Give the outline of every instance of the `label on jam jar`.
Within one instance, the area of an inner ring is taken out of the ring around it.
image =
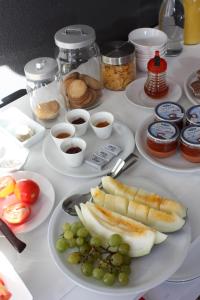
[[[196,126],[190,126],[192,127],[187,127],[183,132],[183,138],[188,142],[194,144],[200,144],[200,127]]]
[[[187,112],[187,118],[191,123],[200,125],[200,105],[196,105],[198,106],[191,107]]]
[[[148,129],[149,134],[158,139],[163,140],[167,140],[171,139],[175,137],[177,133],[176,127],[169,123],[165,122],[156,122],[152,124],[151,124]]]
[[[174,120],[182,118],[184,115],[183,111],[179,105],[167,102],[162,104],[161,104],[157,106],[156,110],[156,114],[161,118],[167,120]]]

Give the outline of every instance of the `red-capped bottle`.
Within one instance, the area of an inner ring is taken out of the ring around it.
[[[150,97],[154,99],[159,99],[165,96],[168,92],[169,87],[166,80],[166,76],[167,64],[166,60],[160,57],[159,52],[160,51],[155,51],[155,55],[154,58],[150,59],[147,65],[148,75],[147,79],[144,86],[144,90],[146,94]]]

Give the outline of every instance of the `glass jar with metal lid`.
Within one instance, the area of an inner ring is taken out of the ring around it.
[[[102,82],[100,60],[100,51],[95,41],[96,37],[94,29],[92,27],[85,25],[70,25],[57,31],[54,37],[57,48],[56,51],[56,56],[60,72],[63,82],[63,92],[68,108],[92,108],[98,104],[101,94]]]
[[[200,163],[200,128],[199,126],[191,125],[187,127],[186,127],[181,131],[180,140],[180,150],[183,157],[187,160],[193,163]]]
[[[101,47],[102,63],[102,67],[103,83],[105,88],[117,91],[124,90],[128,84],[134,80],[136,75],[135,56],[135,47],[131,43],[123,41],[113,41],[105,44]]]
[[[30,96],[30,104],[35,117],[38,122],[42,123],[46,128],[50,128],[53,124],[53,121],[58,118],[61,114],[61,108],[63,104],[63,98],[60,91],[60,78],[57,63],[55,59],[48,57],[40,57],[42,58],[37,58],[30,61],[25,65],[24,70],[26,78],[27,84],[27,91]]]
[[[177,126],[169,122],[165,121],[155,121],[157,122],[152,122],[148,127],[146,140],[147,148],[151,155],[152,155],[159,158],[163,158],[168,157],[172,155],[176,152],[178,146],[179,130]]]

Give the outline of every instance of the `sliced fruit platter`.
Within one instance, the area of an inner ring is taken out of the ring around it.
[[[73,218],[64,212],[59,205],[52,216],[49,227],[49,234],[50,250],[56,263],[70,278],[83,287],[104,293],[120,293],[125,294],[142,292],[160,283],[170,277],[182,263],[186,255],[190,242],[190,228],[186,219],[186,209],[179,201],[173,200],[159,187],[151,183],[151,188],[158,190],[160,194],[143,189],[145,179],[140,179],[138,183],[133,177],[131,186],[105,175],[102,179],[103,190],[96,187],[91,187],[92,202],[83,203],[75,207],[79,218]],[[167,264],[169,259],[171,263]],[[136,182],[136,186],[132,185]]]

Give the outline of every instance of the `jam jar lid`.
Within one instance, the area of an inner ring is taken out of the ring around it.
[[[184,115],[184,110],[182,106],[176,103],[168,102],[164,102],[159,104],[158,104],[155,109],[155,114],[157,118],[157,119],[165,121],[173,122],[177,122],[183,119]]]
[[[121,65],[126,64],[133,60],[134,56],[135,48],[130,42],[124,41],[112,41],[102,45],[100,49],[102,57],[102,62],[106,64],[115,65]]]
[[[155,142],[160,143],[167,143],[171,142],[176,141],[179,135],[179,131],[176,125],[166,121],[154,121],[156,122],[152,122],[148,127],[147,132],[147,137],[148,137],[154,140]]]
[[[189,146],[195,147],[196,148],[200,148],[200,127],[198,126],[193,125],[189,125],[189,126],[182,129],[181,133],[180,140]]]
[[[58,65],[55,59],[48,57],[42,57],[31,60],[27,63],[24,68],[24,72],[26,77],[26,79],[33,81],[39,81],[46,80],[52,78],[58,71]]]
[[[76,49],[86,47],[90,45],[95,41],[96,37],[96,35],[94,29],[87,25],[80,24],[76,25],[73,25],[67,26],[57,31],[54,37],[55,43],[59,48],[68,49]]]
[[[200,125],[200,105],[196,105],[191,107],[186,111],[186,117],[187,121],[191,124],[198,125]]]
[[[165,72],[167,69],[167,64],[166,60],[160,57],[159,51],[155,51],[155,56],[153,58],[148,61],[147,68],[149,72],[156,73],[156,74]]]

